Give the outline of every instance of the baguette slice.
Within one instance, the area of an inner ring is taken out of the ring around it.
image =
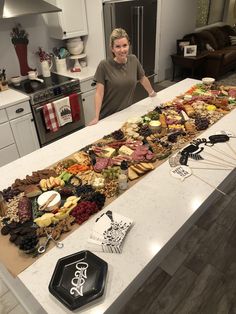
[[[138,165],[133,165],[129,167],[131,168],[131,169],[139,175],[141,175],[145,173],[146,171],[141,169]]]
[[[139,164],[147,170],[153,170],[154,168],[154,167],[153,163],[149,163],[143,162]]]
[[[128,169],[128,177],[130,180],[134,180],[140,177],[139,176],[133,169],[132,170],[130,166]]]

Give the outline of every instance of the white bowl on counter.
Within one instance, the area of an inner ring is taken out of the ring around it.
[[[20,76],[13,76],[15,77],[11,77],[11,81],[13,85],[18,86],[20,85],[21,81],[22,80]]]

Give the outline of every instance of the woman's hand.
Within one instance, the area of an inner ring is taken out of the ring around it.
[[[155,97],[157,95],[155,91],[153,90],[149,95],[149,97]]]
[[[98,118],[95,118],[89,122],[88,125],[89,126],[91,126],[97,124],[99,120]]]

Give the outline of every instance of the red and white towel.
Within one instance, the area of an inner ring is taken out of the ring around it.
[[[69,96],[69,100],[70,104],[72,117],[73,121],[79,121],[80,119],[80,105],[78,97],[78,94],[74,93]]]
[[[47,129],[53,132],[55,132],[59,129],[59,125],[56,114],[55,108],[53,103],[49,103],[43,106],[43,110],[44,118],[46,126]]]
[[[59,126],[62,126],[70,122],[72,122],[71,108],[70,106],[69,97],[65,97],[63,98],[62,98],[53,102],[54,104]]]

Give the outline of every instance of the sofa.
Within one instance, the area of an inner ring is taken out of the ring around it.
[[[205,76],[209,76],[217,79],[221,76],[227,73],[228,71],[236,69],[236,31],[232,27],[228,25],[214,27],[206,29],[199,32],[188,34],[183,37],[184,40],[188,40],[193,45],[197,45],[198,54],[206,54],[203,72]]]

